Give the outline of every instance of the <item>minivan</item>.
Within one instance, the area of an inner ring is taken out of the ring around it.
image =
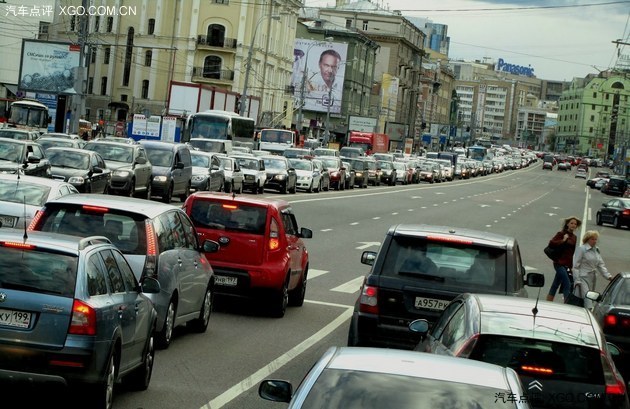
[[[152,167],[152,174],[151,195],[160,197],[163,202],[169,203],[174,195],[179,195],[180,201],[184,202],[190,193],[192,181],[192,161],[189,147],[186,144],[157,141],[143,140],[140,142],[144,147]]]

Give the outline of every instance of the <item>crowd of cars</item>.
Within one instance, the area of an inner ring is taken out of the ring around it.
[[[115,384],[120,381],[140,390],[148,388],[157,348],[169,348],[175,327],[184,325],[193,332],[206,332],[214,304],[225,299],[257,299],[272,317],[284,317],[287,308],[303,306],[310,265],[305,240],[314,237],[310,229],[300,226],[288,201],[257,196],[267,189],[285,193],[354,189],[383,184],[438,183],[528,166],[536,157],[528,153],[476,162],[460,156],[455,167],[450,160],[389,154],[366,155],[351,149],[288,149],[284,156],[238,148],[228,154],[201,151],[185,144],[101,138],[79,146],[51,147],[40,157],[32,153],[16,163],[17,172],[0,176],[0,199],[16,205],[15,215],[8,214],[3,202],[0,218],[0,233],[0,378],[78,386],[89,398],[90,407],[111,409]],[[264,380],[259,387],[260,397],[298,407],[398,407],[402,408],[473,407],[569,407],[544,405],[557,391],[585,398],[584,407],[627,408],[627,388],[617,367],[626,360],[628,317],[625,307],[629,276],[620,274],[603,294],[588,294],[599,302],[593,311],[526,298],[525,286],[542,287],[543,275],[525,272],[517,239],[470,230],[422,225],[397,225],[389,229],[378,252],[364,251],[360,262],[372,266],[361,287],[348,331],[348,346],[331,348],[313,367],[295,393],[288,381]],[[87,161],[88,173],[54,178],[62,172],[51,165],[48,178],[23,176],[27,168],[62,154],[75,155],[55,162],[61,170]],[[533,396],[523,387],[537,381],[546,393]],[[18,196],[32,207],[27,213],[15,196],[8,200],[17,185],[24,191]],[[105,174],[108,183],[102,189],[96,180]],[[12,142],[0,138],[0,153]],[[169,204],[175,195],[183,202],[178,206]],[[44,188],[29,186],[40,179]],[[558,316],[573,317],[569,325]],[[480,375],[471,381],[470,371]],[[437,355],[455,355],[468,360]]]

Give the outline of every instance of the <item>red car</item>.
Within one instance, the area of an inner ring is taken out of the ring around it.
[[[302,306],[305,295],[309,263],[309,255],[302,238],[312,238],[312,230],[298,227],[297,221],[289,203],[283,200],[247,197],[222,193],[196,192],[185,201],[183,208],[193,221],[201,241],[211,238],[220,244],[218,252],[206,254],[215,274],[215,294],[225,296],[251,298],[263,296],[271,314],[276,317],[284,317],[287,305]]]

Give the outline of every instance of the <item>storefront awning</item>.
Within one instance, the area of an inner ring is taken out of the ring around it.
[[[16,95],[17,95],[18,91],[17,85],[5,84],[3,84],[4,87],[13,94]]]

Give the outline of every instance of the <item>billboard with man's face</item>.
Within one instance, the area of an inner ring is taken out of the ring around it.
[[[74,89],[76,78],[76,70],[80,64],[80,46],[69,43],[53,42],[31,40],[23,40],[18,86],[19,91],[40,92],[54,94],[74,94],[80,91]]]
[[[294,87],[295,100],[298,108],[303,99],[303,110],[326,112],[340,114],[347,55],[347,44],[306,39],[295,39],[293,73],[290,84]]]

